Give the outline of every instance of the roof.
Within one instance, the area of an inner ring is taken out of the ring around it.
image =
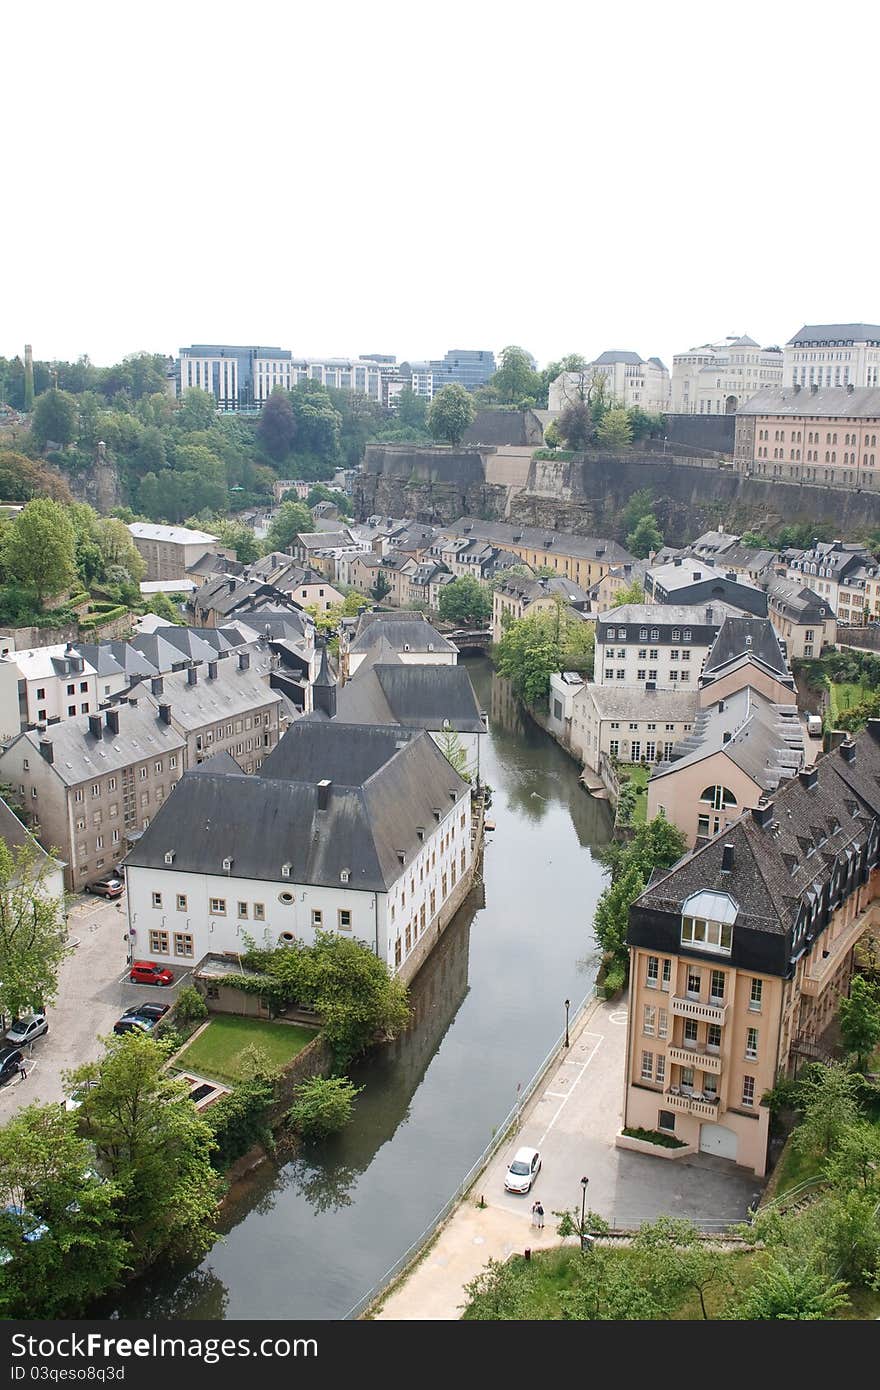
[[[364,663],[337,693],[337,721],[348,723],[398,724],[407,727],[439,731],[447,727],[459,732],[484,732],[484,725],[467,669],[462,665],[423,665],[404,663],[396,658],[391,661]]]
[[[431,652],[456,652],[457,648],[423,618],[416,616],[401,617],[394,614],[365,612],[360,617],[356,635],[349,648],[351,653],[367,652],[379,639],[384,639],[397,652],[407,651],[419,654],[427,654]]]
[[[198,559],[187,566],[187,574],[227,574],[238,575],[243,573],[245,566],[239,562],[226,556],[209,551],[205,551]]]
[[[139,585],[140,592],[146,595],[162,593],[168,594],[185,593],[193,591],[196,586],[192,579],[176,579],[170,580],[142,581]]]
[[[800,623],[821,622],[835,616],[833,608],[827,598],[821,596],[811,589],[796,582],[780,577],[775,577],[769,581],[767,590],[770,606],[786,616]]]
[[[860,323],[847,323],[843,324],[805,325],[788,341],[789,345],[798,344],[820,344],[864,342],[880,343],[880,325]]]
[[[473,516],[462,516],[444,530],[446,535],[463,535],[483,539],[508,548],[514,544],[537,551],[551,548],[559,554],[590,560],[600,559],[607,565],[617,565],[633,561],[634,557],[614,540],[578,535],[563,531],[497,522],[489,522]]]
[[[153,694],[151,687],[139,687],[136,692],[139,703],[151,704],[157,711],[160,704],[170,704],[173,723],[190,733],[229,716],[243,715],[255,709],[279,703],[280,697],[261,677],[260,673],[252,665],[242,672],[234,659],[216,662],[216,676],[212,679],[207,666],[196,667],[197,681],[190,684],[188,669],[164,674],[161,694]]]
[[[856,387],[851,390],[846,387],[825,387],[815,391],[810,388],[787,386],[760,392],[746,400],[737,410],[737,416],[826,417],[833,418],[880,418],[880,387]]]
[[[743,655],[748,655],[785,680],[791,680],[791,674],[774,628],[769,618],[747,617],[734,614],[726,617],[703,666],[702,677],[719,672],[721,668]]]
[[[722,601],[713,600],[709,603],[693,604],[666,604],[650,603],[621,605],[597,614],[597,623],[643,626],[651,627],[689,625],[696,626],[714,626],[740,614],[740,610]]]
[[[0,660],[17,667],[21,677],[26,680],[49,679],[56,676],[83,675],[89,676],[96,673],[85,658],[82,670],[70,670],[70,658],[80,658],[79,646],[75,647],[71,644],[58,643],[50,646],[12,651]]]
[[[99,677],[103,677],[124,674],[124,668],[114,653],[112,645],[110,641],[101,643],[77,643],[76,651],[84,658],[87,665],[93,669]],[[126,643],[120,643],[119,646],[126,646]]]
[[[615,686],[590,685],[584,687],[584,692],[591,697],[601,720],[644,720],[691,724],[696,716],[698,706],[697,692],[669,691],[648,691],[631,687],[619,689]],[[577,692],[575,699],[581,698],[583,692]]]
[[[306,551],[327,549],[356,547],[359,543],[347,528],[341,531],[331,532],[318,531],[306,533],[299,533],[294,539],[294,543]]]
[[[803,731],[794,702],[790,707],[776,704],[751,687],[746,686],[721,700],[698,710],[690,734],[674,747],[670,761],[661,764],[654,772],[652,780],[674,774],[719,753],[727,757],[758,786],[766,791],[774,790],[783,778],[793,776],[804,761]]]
[[[643,365],[643,360],[639,354],[633,351],[625,350],[607,350],[595,359],[593,365],[611,365],[617,363],[622,363],[628,365]]]
[[[75,785],[140,762],[157,754],[177,751],[184,747],[184,740],[178,732],[158,718],[156,708],[140,700],[137,706],[123,705],[118,709],[119,733],[114,735],[105,721],[112,711],[107,711],[98,736],[91,733],[90,716],[77,716],[52,725],[42,734],[34,730],[24,732],[11,742],[0,758],[0,767],[11,750],[26,741],[35,757],[39,758],[41,738],[51,744],[53,754],[52,769],[65,785]]]
[[[163,868],[167,851],[173,850],[175,873],[219,873],[226,858],[233,859],[229,876],[279,881],[285,864],[292,883],[337,887],[346,880],[354,890],[385,891],[407,871],[407,862],[421,851],[424,834],[436,825],[435,809],[445,816],[467,787],[426,732],[301,720],[289,729],[256,776],[186,773],[126,858],[128,866]],[[326,810],[319,809],[319,782],[328,782]]]
[[[169,544],[189,545],[198,543],[211,544],[217,542],[218,537],[206,532],[179,526],[157,525],[159,524],[135,522],[128,525],[128,529],[133,538],[148,540]]]

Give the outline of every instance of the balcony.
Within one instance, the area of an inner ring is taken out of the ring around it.
[[[664,1101],[669,1109],[691,1114],[702,1119],[715,1120],[719,1112],[719,1100],[717,1096],[689,1095],[671,1089],[664,1092]]]
[[[801,983],[801,992],[811,997],[819,997],[823,992],[848,953],[867,929],[876,926],[878,921],[877,903],[873,903],[832,941],[828,955],[824,957],[820,945],[822,938],[817,941]]]
[[[720,1074],[722,1067],[721,1059],[718,1053],[709,1052],[705,1048],[681,1046],[670,1046],[667,1050],[667,1055],[670,1062],[689,1067],[697,1068],[711,1074]]]
[[[706,1003],[683,996],[673,996],[671,1000],[671,1010],[673,1015],[710,1023],[724,1025],[727,1005],[719,1004]]]

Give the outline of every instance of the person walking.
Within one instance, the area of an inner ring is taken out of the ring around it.
[[[538,1229],[538,1201],[532,1203],[531,1212],[531,1224],[533,1228]]]
[[[26,1080],[28,1074],[24,1060],[22,1060],[18,1066],[20,1081]]]
[[[536,1201],[534,1209],[537,1229],[543,1230],[544,1226],[544,1210],[540,1201]]]

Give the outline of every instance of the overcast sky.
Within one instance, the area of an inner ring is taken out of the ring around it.
[[[30,341],[38,358],[90,357],[103,365],[140,348],[171,353],[191,342],[263,343],[319,355],[383,352],[411,358],[441,356],[448,347],[493,348],[519,342],[543,362],[567,352],[626,348],[664,357],[725,334],[747,332],[763,343],[784,342],[805,322],[880,321],[877,200],[877,4],[673,3],[474,0],[437,3],[242,3],[63,4],[6,6],[2,28],[3,195],[0,354],[12,355]]]

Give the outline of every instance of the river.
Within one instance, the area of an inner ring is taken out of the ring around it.
[[[122,1318],[260,1319],[343,1319],[430,1224],[469,1171],[565,1027],[565,998],[575,1007],[591,992],[597,967],[590,924],[604,873],[591,851],[611,837],[608,803],[593,801],[578,783],[577,766],[523,712],[485,657],[467,661],[481,707],[490,713],[481,776],[492,788],[496,831],[486,836],[483,884],[476,886],[412,986],[414,1021],[404,1036],[357,1067],[353,1078],[362,1088],[353,1122],[342,1134],[285,1162],[263,1164],[237,1190],[218,1242],[197,1268],[158,1271],[130,1287],[113,1311]]]

